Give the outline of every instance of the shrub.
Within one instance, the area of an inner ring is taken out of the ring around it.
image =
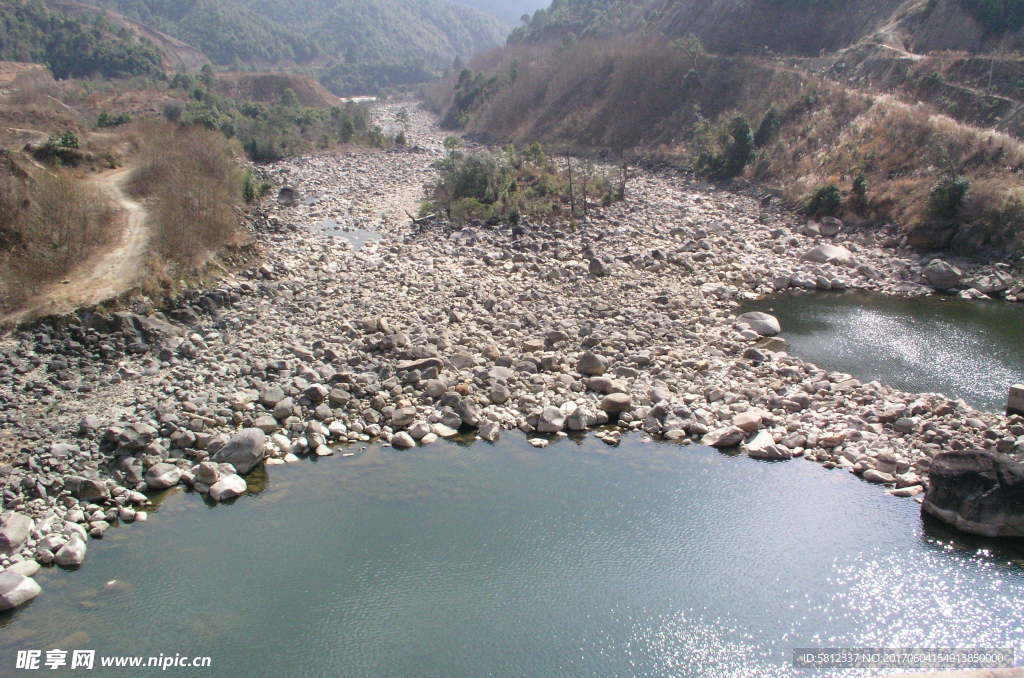
[[[867,177],[862,173],[858,173],[854,179],[852,184],[851,197],[851,204],[854,210],[859,214],[863,214],[867,207]]]
[[[171,128],[153,128],[144,137],[148,142],[142,153],[142,160],[131,179],[132,192],[150,199],[152,223],[156,226],[155,248],[162,259],[187,267],[199,265],[211,254],[223,246],[237,242],[240,231],[235,209],[243,195],[244,179],[232,157],[227,141],[218,133],[195,126]]]
[[[704,121],[698,124],[695,144],[698,149],[696,168],[698,174],[715,179],[729,179],[739,176],[754,157],[754,139],[748,121],[742,116],[735,116],[730,121],[726,129],[712,125]]]
[[[781,127],[781,120],[774,106],[766,112],[759,125],[754,137],[754,144],[755,148],[762,148],[768,145],[777,135]]]
[[[542,219],[562,214],[566,205],[576,206],[585,211],[592,198],[607,205],[616,199],[611,179],[597,172],[588,164],[572,168],[573,183],[570,190],[568,170],[562,171],[537,143],[521,151],[511,145],[501,153],[482,152],[463,154],[457,150],[459,139],[450,136],[445,143],[449,154],[435,165],[439,177],[428,189],[428,198],[420,210],[425,214],[441,212],[454,222],[463,222],[474,219],[495,223],[516,223],[523,217]]]
[[[71,149],[80,149],[80,142],[78,137],[73,131],[66,131],[58,136],[51,137],[48,143],[53,144],[60,148]]]
[[[934,184],[929,193],[928,200],[928,215],[934,219],[944,221],[955,221],[959,214],[970,188],[970,183],[965,177],[952,175],[945,175]]]
[[[78,136],[69,130],[59,134],[51,135],[44,144],[35,150],[34,155],[37,160],[55,162],[59,164],[77,165],[83,155],[79,152],[80,144]]]
[[[97,120],[96,126],[99,128],[114,128],[125,124],[131,121],[131,116],[126,113],[122,113],[115,115],[111,115],[106,112],[101,112]]]
[[[730,122],[730,133],[732,140],[727,149],[724,168],[726,177],[730,178],[739,176],[747,165],[753,159],[754,141],[750,126],[746,119],[741,116],[737,116]]]
[[[813,217],[834,216],[839,212],[841,205],[841,193],[838,187],[834,184],[829,184],[816,189],[805,199],[804,212]]]
[[[242,192],[244,201],[248,204],[253,203],[257,197],[257,192],[251,171],[246,171],[244,178]]]

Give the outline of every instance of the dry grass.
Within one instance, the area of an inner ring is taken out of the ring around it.
[[[193,268],[202,264],[212,254],[224,246],[238,244],[241,238],[240,219],[237,212],[241,199],[241,175],[223,135],[197,127],[184,128],[166,124],[153,123],[152,127],[141,132],[142,146],[139,164],[131,180],[132,193],[146,199],[154,232],[154,247],[159,256],[184,268]]]
[[[848,195],[855,177],[863,174],[868,186],[868,208],[846,218],[896,222],[918,237],[932,230],[936,238],[916,238],[919,243],[954,246],[974,253],[989,249],[1006,252],[1021,247],[1021,197],[1024,193],[1024,145],[1012,136],[958,122],[925,104],[910,105],[892,96],[873,96],[777,64],[746,58],[703,56],[696,60],[665,42],[584,42],[569,51],[540,47],[499,50],[473,62],[470,68],[501,76],[517,61],[520,74],[514,84],[503,87],[473,114],[467,130],[495,140],[522,143],[538,140],[553,147],[583,153],[603,152],[656,155],[689,164],[695,156],[695,133],[701,120],[720,121],[737,114],[744,115],[755,129],[766,111],[773,106],[783,121],[776,140],[762,149],[746,173],[749,178],[781,188],[795,203],[820,186],[833,183]],[[972,187],[957,225],[933,223],[926,206],[929,190],[941,176],[950,174],[967,177]],[[427,91],[427,103],[436,108],[451,105],[440,85]]]
[[[0,264],[0,273],[5,291],[3,305],[8,309],[15,308],[48,284],[66,277],[75,267],[88,260],[112,240],[115,229],[114,211],[104,195],[87,183],[67,172],[41,173],[30,182],[21,182],[6,174],[0,182],[0,207],[5,215],[0,219],[4,248]]]

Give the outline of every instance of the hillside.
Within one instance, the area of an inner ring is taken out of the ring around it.
[[[570,151],[619,159],[659,158],[713,180],[753,181],[813,215],[834,214],[860,224],[899,223],[909,243],[923,249],[954,248],[963,252],[1003,254],[1024,251],[1024,180],[1024,92],[1020,86],[1024,58],[1002,51],[1016,45],[1022,28],[1013,4],[977,3],[972,0],[853,0],[847,3],[751,0],[694,0],[687,2],[557,0],[512,34],[509,47],[471,60],[467,69],[428,89],[428,102],[450,128],[460,128],[492,142],[542,142]],[[928,49],[954,48],[964,51],[928,53]]]
[[[465,57],[502,44],[508,28],[489,14],[446,0],[419,0],[413,3],[396,0],[221,0],[89,0],[93,3],[113,9],[197,47],[216,64],[235,67],[299,66],[316,72],[323,83],[338,95],[374,93],[383,87],[424,82],[440,74],[457,57]]]
[[[237,0],[253,11],[257,11],[274,21],[310,36],[320,48],[322,59],[321,81],[337,94],[374,93],[382,86],[420,83],[435,77],[457,57],[465,57],[502,44],[507,30],[496,18],[447,0],[420,0],[413,2],[398,0],[299,0],[292,2],[277,0]]]
[[[285,73],[224,73],[215,75],[216,92],[232,99],[271,104],[279,103],[289,89],[294,93],[298,102],[302,106],[317,108],[326,108],[339,105],[339,99],[328,91],[319,83],[307,77]]]
[[[163,55],[150,41],[138,38],[129,28],[115,24],[102,16],[80,16],[53,10],[40,0],[8,0],[0,5],[0,35],[4,35],[0,47],[0,60],[46,64],[57,78],[100,76],[107,77],[154,76],[163,73]]]
[[[318,54],[318,49],[310,38],[278,24],[232,0],[89,0],[90,4],[106,7],[182,40],[200,50],[213,62],[221,65],[244,64],[263,64],[283,62],[308,62]]]
[[[116,12],[84,3],[78,0],[45,0],[48,7],[65,15],[87,18],[100,14],[103,19],[116,26],[127,29],[141,40],[147,41],[157,48],[162,55],[164,67],[168,72],[178,70],[198,70],[209,61],[205,55],[194,47],[161,31],[128,18]]]
[[[542,0],[513,0],[509,1],[499,0],[458,0],[458,3],[481,11],[494,16],[511,25],[518,24],[522,16],[531,14],[536,10],[547,7],[549,3]]]
[[[993,2],[986,0],[688,0],[680,2],[659,0],[556,0],[548,9],[536,12],[529,23],[514,30],[510,42],[533,43],[561,40],[570,35],[577,38],[605,37],[641,29],[673,38],[695,35],[711,51],[722,53],[762,53],[766,50],[780,54],[817,55],[821,50],[836,51],[866,39],[917,52],[944,50],[990,51],[1016,49],[1024,45],[1024,5],[1018,2]]]

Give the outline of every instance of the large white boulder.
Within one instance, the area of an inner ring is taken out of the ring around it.
[[[36,597],[42,591],[39,585],[34,579],[10,571],[0,572],[0,611],[13,609],[22,605]]]

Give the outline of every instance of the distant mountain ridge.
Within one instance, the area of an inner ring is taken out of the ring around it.
[[[771,52],[804,56],[841,50],[865,39],[920,53],[942,50],[964,50],[970,52],[1001,51],[1024,48],[1024,2],[993,0],[554,0],[549,8],[536,12],[529,23],[516,29],[509,39],[514,43],[538,43],[590,37],[607,37],[641,31],[673,37],[696,36],[708,50],[722,54]]]
[[[455,0],[460,4],[468,6],[499,18],[511,25],[519,24],[522,15],[530,15],[538,9],[545,8],[550,4],[545,0]]]
[[[472,7],[445,0],[87,0],[159,29],[200,49],[216,64],[237,68],[299,65],[316,70],[321,80],[337,94],[371,93],[382,87],[422,82],[438,75],[457,57],[464,57],[503,44],[509,27],[501,21]]]

